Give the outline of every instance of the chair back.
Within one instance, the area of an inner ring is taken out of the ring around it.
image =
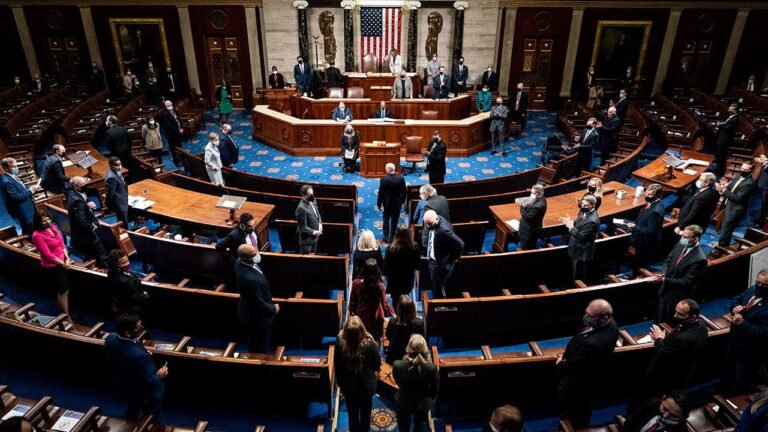
[[[328,97],[331,98],[338,98],[340,99],[344,97],[344,88],[340,87],[329,87],[328,90]]]
[[[409,136],[405,138],[406,150],[406,154],[421,154],[423,150],[423,138],[420,136]]]
[[[350,87],[348,88],[347,89],[347,98],[363,98],[364,96],[364,89],[361,87]]]
[[[368,53],[363,57],[362,72],[365,73],[375,73],[379,72],[379,66],[378,59],[376,55],[372,53]]]
[[[422,119],[425,120],[434,120],[438,119],[438,111],[432,110],[426,110],[422,111]]]
[[[431,84],[425,85],[423,97],[426,98],[434,98],[435,93],[434,88]]]

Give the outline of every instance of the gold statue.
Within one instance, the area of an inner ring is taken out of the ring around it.
[[[428,25],[428,33],[425,46],[427,59],[431,60],[433,56],[437,54],[438,37],[443,27],[443,19],[440,13],[436,11],[434,11],[429,14],[427,19]]]
[[[332,12],[328,11],[323,11],[318,18],[318,23],[324,39],[324,58],[326,62],[331,63],[335,62],[336,54],[336,43],[333,26],[334,22],[334,16]]]

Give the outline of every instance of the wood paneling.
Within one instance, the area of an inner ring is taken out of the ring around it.
[[[538,43],[549,40],[551,51],[542,57],[540,52],[536,57],[536,63],[534,70],[539,76],[538,81],[545,84],[546,94],[543,107],[549,109],[557,109],[568,40],[572,13],[572,8],[518,8],[516,17],[514,39],[509,79],[509,91],[513,92],[516,85],[524,75],[524,52],[527,40],[534,40]],[[534,95],[529,93],[530,108],[536,108]],[[526,79],[526,89],[531,83]],[[537,107],[541,108],[542,104]]]
[[[659,57],[669,17],[669,9],[608,9],[588,8],[584,12],[574,73],[576,77],[586,73],[591,61],[596,35],[598,20],[644,21],[652,21],[652,26],[642,71],[640,71],[644,81],[641,85],[649,89],[654,81]],[[602,73],[598,70],[595,75],[600,78]],[[574,78],[574,85],[578,85],[579,80]]]
[[[768,23],[768,10],[752,10],[750,12],[735,60],[729,82],[732,85],[739,85],[747,80],[748,76],[753,72],[756,76],[756,82],[758,86],[765,82],[768,65],[768,47],[766,47],[766,29],[765,27]]]
[[[109,22],[109,18],[163,18],[169,54],[173,70],[184,80],[184,86],[188,85],[188,77],[180,28],[178,12],[176,6],[143,6],[139,7],[123,6],[93,6],[91,9],[100,50],[104,64],[104,69],[111,86],[119,71],[112,40]]]
[[[256,47],[249,47],[245,16],[245,9],[241,6],[190,6],[189,9],[197,66],[202,94],[215,104],[214,91],[218,84],[211,75],[206,48],[206,42],[208,37],[233,37],[237,38],[240,81],[243,89],[244,103],[246,107],[252,107],[252,95],[253,91],[251,69],[251,58],[250,51]]]
[[[9,86],[13,84],[13,76],[19,76],[23,82],[29,80],[30,76],[13,14],[10,7],[6,6],[0,6],[0,22],[4,23],[0,28],[0,40],[4,41],[3,52],[3,67],[0,67],[0,85],[5,86]]]
[[[682,11],[670,60],[667,79],[675,87],[684,86],[699,88],[708,93],[713,91],[721,71],[723,59],[730,37],[737,10],[715,10],[687,9]],[[684,76],[681,66],[684,58],[688,62],[687,72]]]
[[[81,16],[79,10],[76,6],[24,6],[24,13],[41,70],[43,73],[47,73],[56,78],[65,80],[73,78],[82,82],[87,78],[90,65],[90,58],[84,33]]]

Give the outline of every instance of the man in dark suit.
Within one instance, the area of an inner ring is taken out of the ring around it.
[[[231,169],[239,160],[239,147],[232,136],[232,129],[231,125],[225,123],[222,127],[222,133],[220,138],[219,149],[222,165]]]
[[[731,104],[728,109],[728,118],[724,121],[718,121],[716,124],[718,128],[716,139],[715,159],[714,162],[715,166],[714,173],[719,176],[723,176],[726,172],[727,162],[728,150],[732,145],[738,125],[737,105]]]
[[[631,230],[630,244],[634,249],[634,256],[632,260],[632,270],[635,277],[639,276],[639,272],[640,268],[647,268],[651,262],[654,254],[657,251],[661,244],[662,227],[664,219],[664,206],[661,200],[662,194],[662,189],[660,184],[649,184],[645,191],[645,197],[646,205],[641,210],[635,222],[626,224]]]
[[[308,64],[305,64],[303,59],[300,55],[297,59],[297,63],[294,67],[293,73],[297,88],[300,94],[305,95],[309,93],[311,89],[312,77],[312,73]]]
[[[719,200],[719,194],[715,187],[716,179],[715,175],[709,172],[704,172],[700,176],[695,185],[696,190],[687,200],[680,209],[678,216],[678,223],[675,232],[680,235],[684,228],[690,225],[698,225],[704,232],[711,221]]]
[[[92,63],[92,67],[91,72],[88,83],[89,94],[94,95],[102,91],[106,88],[106,84],[104,72],[100,69],[96,63]]]
[[[443,196],[438,194],[435,188],[428,184],[422,186],[420,189],[420,197],[425,201],[424,210],[434,210],[440,218],[449,222],[451,222],[449,205],[448,200]]]
[[[158,369],[154,363],[150,354],[137,338],[141,335],[143,327],[138,315],[132,314],[127,314],[119,316],[116,323],[116,333],[109,334],[105,340],[104,347],[111,372],[112,380],[119,397],[128,404],[124,416],[127,420],[134,421],[145,415],[153,415],[155,419],[160,419],[161,404],[164,393],[163,379],[169,375],[168,367],[164,366]]]
[[[574,98],[579,101],[583,102],[587,102],[588,97],[589,93],[589,87],[596,84],[595,71],[594,66],[590,65],[587,71],[579,74],[574,77]]]
[[[277,66],[273,66],[271,70],[272,71],[269,76],[269,80],[270,88],[275,89],[281,89],[285,88],[285,83],[284,76],[278,72]]]
[[[86,178],[75,176],[70,180],[71,188],[68,197],[68,212],[70,223],[70,232],[71,240],[70,245],[76,250],[81,253],[86,260],[93,258],[99,267],[106,268],[106,251],[96,231],[98,227],[99,221],[92,210],[97,207],[94,203],[88,200],[83,188],[86,182]]]
[[[393,118],[391,111],[386,105],[386,101],[381,101],[379,107],[376,111],[371,114],[370,119],[376,119]]]
[[[595,147],[600,143],[599,131],[595,130],[596,118],[589,118],[587,122],[586,127],[581,133],[579,138],[578,145],[575,147],[579,154],[580,167],[576,172],[587,171],[592,171],[592,166],[594,151]]]
[[[757,372],[760,365],[768,356],[768,269],[763,269],[757,274],[755,284],[744,292],[733,299],[731,305],[731,315],[726,317],[731,323],[729,334],[729,343],[726,355],[726,360],[721,381],[725,395],[741,394],[751,392],[757,381]]]
[[[325,72],[327,84],[327,87],[344,87],[344,78],[341,73],[339,69],[335,66],[335,62],[331,62],[329,66],[326,68]]]
[[[601,386],[605,371],[615,347],[619,335],[617,325],[612,317],[613,311],[611,306],[606,300],[598,299],[590,302],[586,309],[583,319],[584,328],[569,341],[564,352],[558,355],[556,362],[559,379],[557,391],[560,414],[560,418],[569,420],[575,428],[582,428],[588,426],[591,415],[594,399]]]
[[[64,157],[66,150],[64,146],[56,143],[53,147],[54,153],[47,157],[44,164],[40,178],[41,180],[40,184],[44,189],[52,194],[61,194],[65,193],[68,186],[70,178],[65,175],[63,164]]]
[[[760,211],[757,216],[752,221],[751,227],[762,229],[765,223],[765,219],[768,212],[768,158],[762,153],[759,157],[754,159],[756,163],[760,164],[760,173],[757,181],[757,185],[759,193],[761,206]]]
[[[240,214],[238,226],[232,230],[224,237],[218,240],[216,244],[216,249],[231,258],[233,263],[238,256],[237,252],[240,245],[247,244],[255,247],[258,252],[259,249],[258,238],[255,231],[256,221],[253,215],[248,212]]]
[[[487,86],[491,92],[498,90],[498,73],[493,70],[493,65],[489,63],[487,70],[483,74],[481,84],[483,87]]]
[[[616,107],[609,107],[606,117],[603,122],[596,125],[600,136],[599,140],[600,144],[601,160],[600,165],[604,166],[609,156],[618,149],[618,135],[621,124],[621,120],[616,116]]]
[[[716,189],[725,200],[723,204],[724,210],[723,216],[720,227],[720,237],[718,243],[721,247],[726,247],[730,246],[733,232],[738,225],[744,218],[747,214],[749,203],[754,185],[754,181],[752,177],[753,165],[751,161],[746,161],[741,164],[740,174],[726,185],[723,180],[716,184]]]
[[[33,231],[33,222],[35,211],[35,207],[33,194],[41,188],[37,185],[33,185],[28,188],[25,186],[19,177],[19,170],[17,162],[14,158],[8,157],[3,159],[1,163],[4,172],[0,178],[0,182],[9,214],[18,221],[23,234],[31,235]]]
[[[624,122],[629,102],[627,96],[627,89],[622,88],[619,93],[619,100],[615,103],[611,100],[609,105],[616,108],[616,115],[619,119],[622,124]]]
[[[177,74],[171,70],[173,69],[167,66],[165,74],[164,73],[162,77],[162,87],[164,94],[165,98],[173,102],[177,101],[181,96],[181,83]]]
[[[504,405],[494,409],[491,417],[487,423],[483,425],[481,432],[523,432],[523,418],[519,409],[511,405]]]
[[[572,261],[572,271],[574,281],[578,279],[581,280],[586,277],[588,264],[594,258],[595,243],[599,230],[600,220],[595,209],[596,201],[595,197],[591,195],[585,195],[580,202],[580,211],[575,221],[568,217],[563,217],[561,220],[569,231],[568,248],[568,254]]]
[[[519,229],[518,233],[520,249],[527,250],[536,248],[536,244],[542,228],[543,219],[547,209],[547,203],[544,194],[544,189],[542,185],[537,184],[531,187],[531,195],[523,200],[520,205],[520,210],[521,218],[519,222]]]
[[[172,101],[166,99],[165,104],[166,110],[160,115],[158,121],[161,127],[161,134],[166,137],[173,162],[177,166],[181,166],[181,161],[177,150],[182,147],[182,142],[184,130],[178,113],[175,110]]]
[[[657,282],[662,283],[658,293],[659,298],[656,321],[658,323],[667,322],[673,315],[675,306],[680,300],[694,296],[695,290],[705,273],[708,264],[706,255],[700,245],[702,230],[698,225],[688,225],[681,233],[681,240],[673,248],[665,260],[662,275],[657,278]]]
[[[440,132],[436,130],[433,134],[432,140],[431,140],[426,153],[427,159],[427,167],[429,178],[429,183],[431,184],[444,183],[446,170],[446,155],[447,151],[446,146],[442,139],[441,140]]]
[[[353,120],[353,116],[349,108],[346,107],[342,100],[338,105],[339,106],[332,111],[331,119],[338,122],[349,122]]]
[[[654,354],[646,370],[645,380],[646,394],[650,396],[660,396],[668,394],[673,390],[686,388],[694,374],[698,360],[702,353],[708,336],[707,325],[699,318],[700,308],[698,303],[691,299],[686,298],[681,300],[675,305],[674,314],[670,323],[671,331],[668,333],[656,324],[651,326],[651,336],[654,341]]]
[[[105,139],[111,154],[111,156],[118,157],[124,166],[130,170],[132,166],[132,154],[131,152],[132,142],[127,132],[126,128],[117,124],[117,117],[110,115],[106,120],[107,128],[105,132]]]
[[[443,99],[448,98],[448,94],[450,89],[451,78],[445,74],[445,67],[441,66],[437,75],[432,79],[432,83],[434,90],[434,98],[439,99]]]
[[[240,297],[238,304],[238,315],[248,342],[249,351],[253,353],[268,353],[272,324],[276,315],[279,311],[279,305],[273,303],[269,284],[261,269],[258,265],[258,251],[254,246],[243,244],[237,248],[238,259],[235,265],[236,284]]]
[[[402,176],[395,173],[395,164],[389,163],[384,166],[387,175],[381,178],[378,192],[376,210],[383,210],[383,241],[387,243],[391,242],[391,237],[394,233],[399,221],[400,216],[400,212],[407,196],[406,183]]]
[[[453,67],[451,86],[454,93],[457,97],[461,93],[466,91],[466,82],[469,77],[469,73],[468,68],[464,63],[464,58],[460,57],[457,64]]]
[[[295,217],[298,223],[297,230],[297,236],[301,254],[315,253],[317,249],[318,236],[322,235],[322,219],[314,197],[313,190],[310,185],[302,185],[300,192],[302,198],[299,203],[295,212]]]
[[[524,85],[521,81],[517,86],[515,93],[510,97],[509,101],[513,116],[513,121],[521,126],[521,130],[525,129],[527,121],[528,97],[527,92],[524,92]]]
[[[432,291],[435,296],[443,298],[447,298],[445,286],[456,262],[460,257],[463,251],[464,243],[454,232],[451,225],[446,221],[441,219],[434,210],[426,210],[424,218],[424,228],[428,230],[426,246],[426,254],[428,261],[427,269]]]
[[[622,432],[684,432],[688,431],[686,420],[692,407],[689,397],[684,392],[675,392],[664,396],[662,400],[657,397],[649,399],[642,404],[637,410],[628,416],[622,429]]]
[[[108,207],[115,212],[117,219],[122,222],[125,229],[129,229],[128,208],[128,191],[126,182],[121,172],[122,166],[120,159],[112,156],[109,161],[110,168],[105,175],[105,201]]]

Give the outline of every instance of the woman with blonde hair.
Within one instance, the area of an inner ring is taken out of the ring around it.
[[[429,353],[429,348],[424,337],[418,334],[414,334],[410,337],[405,355],[402,360],[395,361],[393,368],[393,376],[398,386],[398,391],[395,397],[398,430],[402,432],[411,432],[411,418],[413,418],[414,425],[413,430],[419,432],[426,430],[426,424],[428,413],[437,394],[439,383],[439,378],[437,368],[431,361]]]
[[[595,197],[596,201],[595,210],[598,210],[601,204],[603,195],[603,183],[601,179],[597,177],[591,177],[587,184],[587,191],[584,196],[591,195]]]
[[[219,135],[213,132],[209,134],[209,141],[205,148],[204,160],[207,173],[211,182],[217,185],[224,186],[224,182],[221,168],[223,166],[220,155],[219,144]]]
[[[361,319],[356,316],[350,316],[345,327],[338,335],[334,354],[335,373],[337,382],[346,402],[349,420],[349,432],[367,432],[370,428],[372,400],[376,390],[378,380],[377,375],[380,369],[381,363],[378,345],[367,331]]]
[[[358,278],[366,261],[371,258],[375,259],[380,269],[383,268],[383,255],[376,241],[373,233],[369,230],[362,230],[359,234],[356,249],[353,254],[353,279]]]

